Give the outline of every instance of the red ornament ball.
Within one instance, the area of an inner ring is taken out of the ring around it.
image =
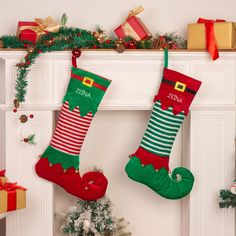
[[[24,48],[28,47],[27,46],[27,44],[24,44]]]
[[[16,113],[17,111],[16,107],[15,109],[14,107],[13,112]]]
[[[29,115],[30,118],[34,118],[34,115],[32,114]]]
[[[106,41],[107,44],[110,44],[111,42],[110,38],[109,40],[108,38]]]
[[[81,56],[81,50],[79,49],[75,49],[72,51],[72,55],[77,58]]]

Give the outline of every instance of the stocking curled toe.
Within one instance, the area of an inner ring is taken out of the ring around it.
[[[75,168],[70,168],[65,171],[60,164],[54,164],[49,163],[47,158],[41,158],[35,166],[35,169],[38,176],[56,184],[63,188],[69,193],[81,199],[91,201],[96,200],[104,196],[107,188],[108,182],[106,178],[102,173],[98,172],[87,172],[81,177],[79,172],[74,169]]]
[[[191,172],[187,169],[183,167],[179,167],[174,169],[171,174],[164,168],[161,168],[159,171],[155,170],[152,164],[146,165],[142,164],[139,158],[133,156],[126,166],[126,171],[129,177],[135,181],[144,184],[153,190],[161,196],[168,199],[179,199],[184,197],[190,193],[192,189],[194,181],[194,177]]]

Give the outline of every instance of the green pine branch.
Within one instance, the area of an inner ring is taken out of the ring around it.
[[[221,200],[219,203],[220,208],[229,208],[230,206],[234,208],[236,207],[236,194],[233,194],[230,190],[226,190],[222,189],[220,192],[220,196]]]

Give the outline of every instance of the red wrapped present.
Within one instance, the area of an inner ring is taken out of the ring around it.
[[[60,27],[60,24],[56,23],[53,18],[49,16],[45,19],[36,18],[34,22],[27,22],[22,21],[18,22],[17,34],[17,38],[20,40],[26,40],[32,42],[34,45],[41,36],[50,32],[58,32]]]
[[[6,170],[0,170],[0,184],[4,185],[7,181],[7,177],[5,175]]]
[[[131,11],[130,11],[128,16],[125,22],[114,30],[117,36],[122,39],[128,36],[130,36],[136,40],[137,41],[139,41],[152,37],[151,33],[150,32],[141,20],[141,19],[136,16],[138,14],[145,9],[141,6]]]
[[[8,182],[4,184],[4,185],[0,183],[0,213],[17,210],[17,209],[21,209],[26,207],[26,189],[23,187],[19,186],[15,183],[10,183]]]

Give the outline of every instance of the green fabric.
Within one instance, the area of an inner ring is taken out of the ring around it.
[[[168,50],[166,47],[164,50],[164,67],[167,68],[168,68]]]
[[[42,155],[41,158],[47,158],[49,162],[53,164],[57,164],[60,163],[64,169],[69,169],[67,168],[73,167],[76,169],[80,168],[79,167],[79,164],[80,160],[79,155],[73,155],[66,153],[65,153],[50,146],[49,145]]]
[[[152,113],[146,130],[140,145],[141,147],[150,152],[164,157],[169,157],[176,136],[180,128],[185,117],[183,112],[179,113],[178,115],[174,115],[171,107],[166,110],[162,110],[160,101],[156,101],[154,105]]]
[[[192,189],[194,181],[194,177],[191,172],[187,169],[182,167],[175,168],[172,172],[171,177],[165,168],[160,169],[156,172],[153,166],[150,164],[143,167],[141,163],[140,159],[134,156],[130,159],[125,168],[126,172],[131,179],[138,182],[146,185],[156,192],[156,193],[165,198],[170,199],[179,199],[184,197],[190,193]],[[180,179],[178,181],[177,179],[178,174]]]
[[[87,115],[87,113],[92,112],[93,116],[94,116],[97,111],[99,105],[105,93],[106,92],[102,90],[93,86],[91,87],[85,85],[79,80],[71,78],[65,95],[63,101],[64,102],[68,101],[70,109],[72,111],[75,107],[79,107],[80,111],[80,115],[83,116]],[[77,68],[72,67],[72,73],[77,75],[81,77],[88,77],[94,80],[94,82],[107,88],[110,85],[111,81],[90,72]]]

